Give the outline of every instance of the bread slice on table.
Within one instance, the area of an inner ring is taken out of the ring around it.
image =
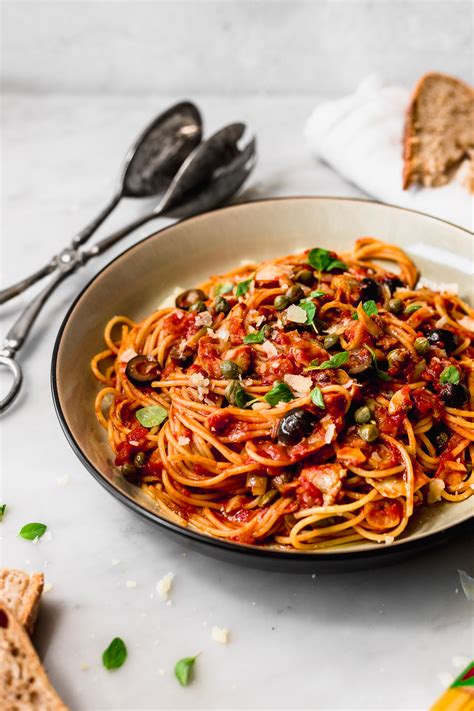
[[[459,167],[463,164],[462,182],[470,192],[474,192],[474,182],[472,178],[474,171],[474,88],[455,78],[439,73],[428,73],[419,80],[415,88],[407,111],[404,140],[404,163],[403,186],[404,190],[417,183],[426,186],[440,186],[449,182]]]
[[[0,604],[5,604],[13,613],[18,621],[25,627],[29,634],[32,634],[37,617],[41,595],[43,590],[44,582],[44,577],[42,573],[33,573],[29,575],[22,571],[13,569],[0,568]]]
[[[6,605],[0,603],[0,710],[5,711],[68,711],[50,683],[26,631]]]

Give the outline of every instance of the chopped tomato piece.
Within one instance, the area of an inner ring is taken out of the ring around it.
[[[438,396],[424,388],[419,388],[412,392],[411,396],[415,409],[421,418],[430,413],[436,420],[440,419],[444,412],[444,408]]]
[[[302,508],[309,508],[315,506],[321,506],[323,503],[323,496],[321,491],[309,480],[305,478],[300,478],[299,483],[296,489],[297,500]]]
[[[225,409],[220,409],[210,415],[207,419],[207,424],[210,430],[214,434],[220,435],[224,434],[235,421],[235,417]]]
[[[130,445],[134,447],[141,447],[145,445],[148,432],[148,430],[141,426],[135,426],[126,437]]]
[[[308,482],[315,486],[321,494],[324,505],[333,505],[337,500],[342,488],[342,482],[346,475],[346,470],[338,464],[321,464],[323,465],[307,466],[302,468],[299,479],[300,483]]]
[[[127,441],[124,441],[119,443],[117,447],[117,453],[114,461],[116,466],[122,466],[130,461],[130,456],[132,452],[133,448]]]

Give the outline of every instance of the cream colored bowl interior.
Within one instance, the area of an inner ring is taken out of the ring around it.
[[[92,356],[103,348],[103,326],[113,315],[124,314],[138,320],[149,314],[178,286],[189,288],[213,274],[227,271],[244,259],[263,260],[310,247],[319,246],[343,251],[351,248],[355,239],[361,236],[373,236],[402,247],[414,258],[423,275],[435,281],[457,283],[461,294],[473,303],[473,238],[468,232],[449,224],[418,213],[370,202],[335,198],[288,198],[233,206],[183,222],[154,235],[138,244],[116,259],[97,276],[81,295],[68,317],[61,336],[57,353],[56,378],[59,405],[71,435],[91,465],[117,489],[149,511],[161,516],[159,510],[149,498],[117,476],[105,433],[95,420],[94,401],[98,386],[90,371],[89,362]],[[423,511],[410,526],[404,537],[392,545],[403,545],[404,540],[418,538],[446,529],[472,516],[473,504],[470,500],[457,504],[439,504]],[[372,548],[373,544],[363,543],[344,547],[344,552]]]

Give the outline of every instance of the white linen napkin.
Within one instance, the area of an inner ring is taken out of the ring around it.
[[[437,216],[472,230],[474,229],[474,200],[467,190],[455,180],[445,186],[434,188],[413,187],[404,191],[402,187],[402,145],[405,115],[410,95],[409,91],[403,87],[385,86],[376,75],[372,75],[361,83],[354,94],[339,99],[327,101],[316,107],[306,124],[305,135],[312,153],[326,162],[365,193],[387,203],[404,206]]]

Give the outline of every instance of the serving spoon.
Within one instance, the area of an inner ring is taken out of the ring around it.
[[[144,223],[159,216],[179,218],[192,216],[221,205],[239,189],[253,169],[256,161],[256,142],[253,136],[245,145],[241,145],[246,126],[239,123],[226,126],[196,147],[185,161],[157,206],[154,210],[100,241],[86,250],[70,248],[62,253],[67,258],[59,260],[56,274],[49,283],[24,310],[7,334],[0,352],[0,365],[6,367],[12,375],[12,385],[4,398],[0,400],[0,413],[5,411],[14,401],[21,389],[23,378],[21,367],[15,359],[46,301],[63,280],[94,257],[99,255]]]
[[[59,268],[61,261],[69,258],[69,250],[74,250],[86,243],[98,228],[124,198],[146,198],[163,193],[169,186],[173,178],[185,159],[202,139],[202,119],[198,109],[192,102],[184,101],[174,105],[154,119],[142,132],[126,154],[113,195],[109,202],[93,220],[74,237],[68,248],[55,255],[49,263],[28,277],[11,286],[0,291],[0,305],[20,294],[39,280]]]

